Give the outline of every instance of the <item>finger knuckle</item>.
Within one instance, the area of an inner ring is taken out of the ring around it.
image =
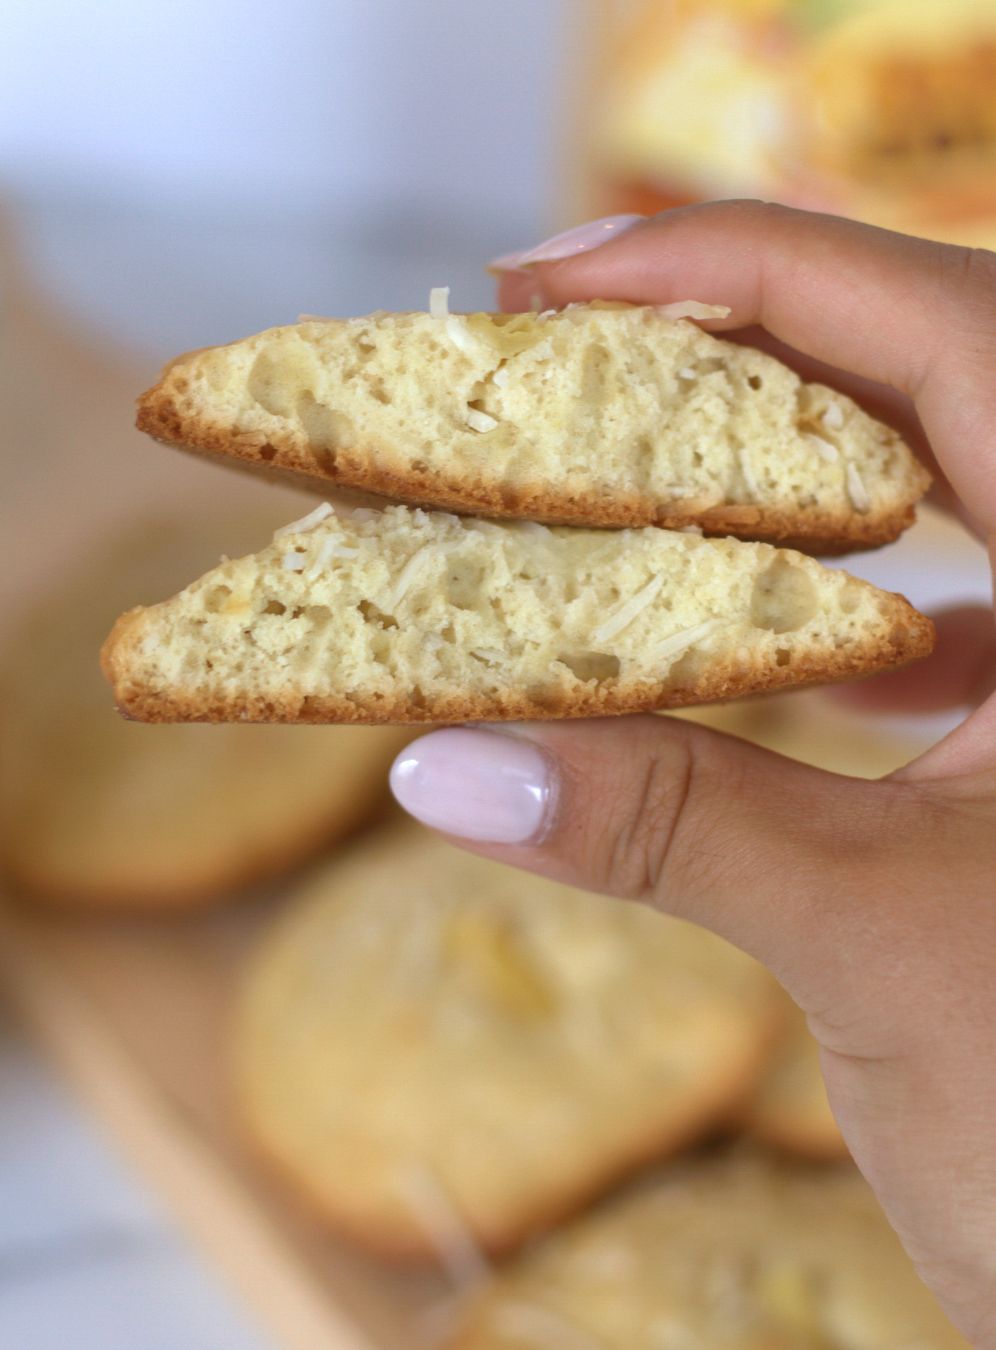
[[[682,737],[666,737],[649,752],[638,773],[631,776],[624,790],[614,794],[603,828],[593,841],[596,852],[594,870],[599,880],[599,888],[629,898],[649,898],[658,893],[689,797],[695,772],[695,754],[690,739]]]
[[[948,246],[939,250],[938,257],[941,286],[946,294],[953,299],[959,328],[966,337],[977,336],[986,340],[985,356],[991,360],[991,343],[996,333],[996,254],[986,249]]]

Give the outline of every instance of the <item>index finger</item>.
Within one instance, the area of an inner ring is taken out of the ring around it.
[[[730,317],[705,323],[710,330],[739,329],[756,324],[807,356],[894,389],[912,399],[943,472],[986,529],[996,534],[996,395],[991,371],[996,344],[996,254],[908,237],[855,222],[756,202],[725,202],[677,209],[646,221],[597,249],[534,268],[546,304],[611,297],[643,304],[690,298],[730,306]]]

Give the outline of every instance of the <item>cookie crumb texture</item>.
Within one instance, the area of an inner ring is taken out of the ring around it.
[[[169,601],[122,615],[104,647],[103,662],[121,710],[148,721],[409,722],[568,717],[667,708],[822,680],[842,679],[901,664],[931,650],[933,626],[902,599],[789,550],[662,530],[592,531],[492,522],[397,507],[309,519],[258,554],[223,563]]]
[[[472,1305],[448,1350],[679,1350],[969,1350],[968,1344],[951,1326],[918,1276],[868,1187],[853,1168],[811,1169],[776,1165],[747,1153],[735,1153],[679,1168],[546,1241],[502,1275]]]
[[[804,383],[782,363],[754,349],[727,342],[651,308],[596,302],[549,314],[377,314],[355,320],[313,319],[177,358],[139,402],[138,426],[164,442],[292,472],[325,490],[333,484],[458,512],[592,526],[697,525],[712,533],[789,543],[814,552],[839,552],[888,542],[909,525],[930,478],[897,434],[829,387]]]
[[[766,1056],[778,1008],[773,980],[757,962],[709,932],[685,922],[504,868],[411,829],[378,836],[315,877],[257,949],[242,994],[235,1029],[238,1102],[250,1142],[324,1220],[385,1257],[444,1260],[457,1246],[506,1251],[649,1158],[665,1156],[734,1111]]]

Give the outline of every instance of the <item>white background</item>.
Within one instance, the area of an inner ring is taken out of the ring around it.
[[[26,258],[70,307],[153,354],[308,312],[344,312],[424,303],[426,286],[451,280],[464,307],[485,303],[491,289],[480,267],[488,253],[530,242],[544,227],[557,184],[560,91],[582,5],[576,0],[233,0],[179,0],[150,4],[111,0],[5,0],[0,51],[0,199],[14,206]]]

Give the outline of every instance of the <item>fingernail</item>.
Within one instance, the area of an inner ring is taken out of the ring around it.
[[[524,843],[541,837],[552,806],[554,778],[548,759],[532,742],[515,736],[480,729],[444,729],[420,738],[397,757],[390,773],[391,788],[400,806],[426,825],[469,840],[504,844]]]
[[[586,223],[554,236],[533,248],[503,255],[492,260],[488,265],[488,270],[494,272],[513,271],[542,262],[559,260],[594,249],[627,231],[646,217],[633,214],[620,214]]]

